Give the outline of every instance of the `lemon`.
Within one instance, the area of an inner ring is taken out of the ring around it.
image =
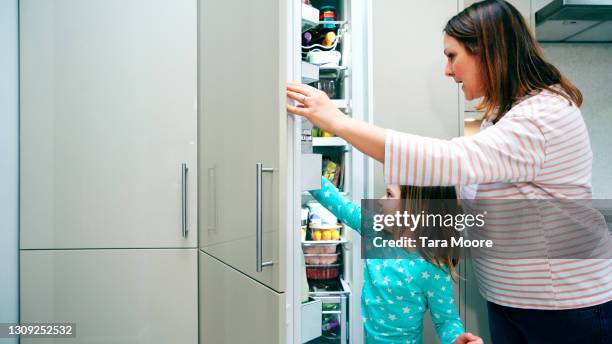
[[[332,236],[332,235],[331,231],[327,230],[324,230],[322,236],[322,240],[331,240]]]
[[[340,235],[338,230],[332,230],[331,233],[331,239],[334,240],[339,240],[340,236]]]
[[[322,236],[320,231],[315,231],[312,236],[315,241],[320,241]]]

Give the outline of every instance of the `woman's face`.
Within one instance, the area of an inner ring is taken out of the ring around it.
[[[454,79],[458,83],[462,84],[462,89],[467,100],[470,100],[482,97],[484,94],[482,87],[478,56],[470,54],[466,48],[454,38],[446,34],[444,36],[444,52],[448,60],[445,69],[445,75]]]

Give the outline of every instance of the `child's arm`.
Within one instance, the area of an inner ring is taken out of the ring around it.
[[[319,202],[331,212],[343,223],[359,232],[361,228],[361,206],[346,199],[330,181],[323,177],[322,178],[322,188],[319,190],[311,190],[309,191],[318,202]]]
[[[457,311],[457,307],[453,293],[452,282],[449,274],[431,265],[423,271],[420,281],[423,281],[423,290],[429,306],[432,320],[436,328],[438,336],[442,344],[450,344],[454,342],[458,336],[464,332],[464,328]]]

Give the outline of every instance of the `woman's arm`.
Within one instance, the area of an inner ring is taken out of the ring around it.
[[[385,148],[384,170],[386,182],[390,184],[428,186],[438,186],[495,183],[506,183],[529,182],[534,180],[544,164],[546,139],[536,124],[527,116],[506,116],[495,125],[472,136],[455,138],[451,140],[444,140],[413,135],[387,130]]]
[[[347,116],[336,108],[325,93],[313,87],[303,84],[289,83],[287,87],[287,96],[295,100],[301,105],[297,106],[287,105],[288,112],[303,116],[320,129],[334,134],[344,139],[353,146],[365,154],[383,163],[385,152],[385,130],[381,128],[365,122],[355,120]]]
[[[387,130],[349,118],[336,109],[325,93],[310,86],[299,84],[288,84],[286,96],[299,102],[299,106],[286,105],[288,112],[304,116],[316,126],[339,136],[364,153],[384,163],[386,184],[429,186],[435,186],[509,182],[529,182],[534,180],[544,163],[546,139],[540,129],[529,116],[506,116],[495,125],[473,136],[444,140],[413,135]]]
[[[343,223],[357,231],[360,232],[361,226],[361,207],[358,205],[346,199],[330,181],[323,177],[322,178],[322,188],[319,190],[311,190],[309,191],[315,199],[331,212]]]

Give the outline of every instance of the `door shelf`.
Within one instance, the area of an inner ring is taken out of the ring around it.
[[[319,10],[312,6],[306,4],[302,4],[302,32],[306,31],[319,25]]]
[[[301,61],[301,77],[302,83],[308,84],[316,82],[319,80],[319,66],[309,63],[305,61]]]
[[[348,100],[344,99],[332,99],[332,103],[339,109],[348,109],[349,107]]]
[[[312,139],[312,143],[313,147],[316,146],[347,146],[347,142],[343,139],[339,137],[313,137]]]

